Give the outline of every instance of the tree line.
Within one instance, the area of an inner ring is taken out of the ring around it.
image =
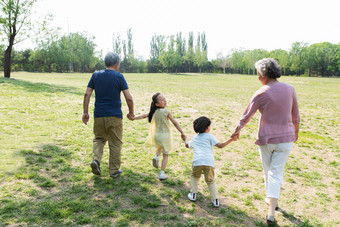
[[[121,56],[121,71],[131,73],[182,73],[186,72],[197,73],[223,73],[256,74],[254,64],[256,61],[265,57],[271,57],[277,59],[281,66],[283,75],[293,75],[320,76],[324,77],[333,76],[340,76],[340,44],[333,44],[325,42],[309,45],[305,43],[297,42],[292,44],[289,51],[279,49],[271,51],[267,51],[263,49],[246,50],[242,49],[233,49],[229,54],[225,55],[218,53],[215,59],[209,61],[207,56],[208,48],[205,32],[196,34],[196,40],[192,31],[189,34],[187,42],[181,32],[167,37],[155,34],[150,41],[150,54],[149,59],[145,60],[135,55],[131,30],[130,28],[127,32],[127,40],[122,39],[119,34],[114,34],[112,38],[112,50]],[[13,50],[11,68],[13,71],[48,72],[91,72],[105,68],[101,53],[95,52],[96,44],[93,42],[95,37],[80,33],[75,33],[58,37],[55,31],[45,34],[44,38],[37,41],[37,48],[18,51]],[[5,46],[1,45],[0,51],[3,56]],[[0,68],[4,68],[4,60],[0,61]]]
[[[239,49],[232,49],[229,54],[225,55],[218,53],[215,59],[208,61],[208,45],[205,32],[196,34],[189,32],[187,41],[181,32],[174,35],[167,36],[154,34],[150,42],[150,54],[147,60],[135,55],[132,31],[127,29],[127,39],[122,39],[120,34],[112,34],[112,50],[121,56],[121,71],[132,73],[187,73],[226,73],[255,74],[254,62],[267,56],[277,59],[282,68],[282,75],[301,75],[326,77],[331,76],[340,76],[340,44],[334,44],[327,42],[317,43],[310,45],[300,42],[293,43],[288,51],[279,49],[271,51],[260,49],[249,50]],[[0,31],[7,43],[0,45],[0,55],[4,56],[0,61],[0,70],[4,71],[5,77],[10,77],[10,72],[21,70],[33,72],[92,72],[105,67],[102,57],[104,53],[95,51],[94,36],[90,36],[85,33],[72,33],[68,35],[60,35],[59,28],[51,28],[48,23],[53,19],[50,14],[39,24],[35,24],[28,20],[32,7],[36,0],[2,0],[0,4],[1,9],[0,14]],[[16,50],[12,46],[28,37],[30,33],[36,27],[39,32],[35,36],[36,49]]]

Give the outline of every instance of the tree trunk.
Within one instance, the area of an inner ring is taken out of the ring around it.
[[[4,77],[9,78],[10,78],[11,68],[11,59],[12,45],[11,45],[5,50],[4,61]]]
[[[6,50],[5,49],[4,64],[4,75],[6,78],[10,78],[11,68],[11,55],[14,43],[15,36],[16,32],[16,28],[14,25],[13,29],[13,33],[10,35],[9,44]]]

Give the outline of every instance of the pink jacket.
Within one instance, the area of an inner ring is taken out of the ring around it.
[[[300,118],[296,94],[294,88],[288,84],[280,82],[262,86],[254,95],[240,119],[238,126],[241,129],[248,123],[258,109],[261,114],[258,130],[258,138],[255,143],[256,145],[275,144],[295,141],[295,131],[294,124],[300,123]]]

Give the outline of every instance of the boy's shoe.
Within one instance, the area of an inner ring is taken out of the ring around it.
[[[214,207],[219,207],[220,205],[219,200],[218,199],[214,199],[213,201],[212,199],[212,203]]]
[[[162,180],[168,179],[167,178],[165,174],[164,171],[160,171],[159,175],[159,179]]]
[[[267,196],[265,199],[265,202],[269,205],[270,204],[270,200]],[[275,208],[276,211],[279,209],[278,202]]]
[[[110,173],[110,177],[115,178],[121,175],[123,171],[120,169],[115,173],[111,174]]]
[[[155,168],[159,168],[159,156],[157,156],[153,158],[153,165]]]
[[[101,175],[100,164],[97,160],[93,160],[91,163],[92,173],[96,175]]]
[[[188,195],[188,199],[191,201],[195,202],[197,198],[197,194],[195,193],[189,193]]]

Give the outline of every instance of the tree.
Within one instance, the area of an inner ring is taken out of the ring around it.
[[[180,63],[181,59],[176,53],[175,48],[175,41],[174,36],[171,36],[170,35],[169,40],[167,51],[163,51],[160,57],[160,61],[162,64],[167,70],[167,72],[173,71],[174,68]]]
[[[231,58],[227,56],[225,57],[222,52],[220,52],[217,54],[216,61],[218,67],[223,69],[223,73],[225,74],[226,72],[226,68],[231,66]]]
[[[194,51],[194,47],[193,45],[194,41],[193,32],[191,32],[189,33],[188,44],[188,49],[185,54],[183,58],[184,58],[184,61],[188,68],[188,72],[192,72],[191,71],[194,65],[194,55],[195,57]]]
[[[11,58],[13,46],[17,43],[23,40],[29,34],[30,22],[27,17],[31,14],[32,7],[36,0],[0,0],[0,5],[1,9],[0,16],[0,22],[3,26],[2,30],[4,31],[8,44],[4,54],[4,76],[10,79],[11,67]]]
[[[323,77],[332,75],[336,66],[335,61],[337,54],[338,49],[335,47],[337,46],[327,42],[322,42],[324,43],[317,43],[306,47],[306,55],[305,60],[307,64],[306,64],[308,71],[308,75],[310,76],[314,74],[319,75]]]
[[[35,41],[37,45],[38,48],[36,50],[35,57],[36,59],[40,59],[44,65],[48,68],[48,72],[52,72],[53,70],[52,64],[56,65],[56,59],[58,55],[57,50],[58,52],[57,41],[58,41],[60,36],[59,34],[60,28],[54,28],[50,26],[49,22],[53,21],[53,16],[50,14],[48,14],[44,21],[43,25],[44,25],[42,30],[39,33]]]
[[[250,70],[252,69],[254,75],[255,73],[255,68],[254,64],[259,60],[265,57],[268,57],[268,52],[262,49],[255,49],[253,50],[249,50],[245,51],[245,55],[243,58],[243,60],[248,69],[248,74],[250,74]]]
[[[176,71],[177,73],[178,69],[181,69],[183,62],[183,57],[185,53],[185,40],[182,36],[182,35],[181,31],[180,33],[177,33],[176,42],[176,58],[179,58],[178,64],[176,66]]]
[[[138,63],[137,65],[138,60],[135,59],[134,50],[132,39],[132,35],[131,28],[127,30],[127,41],[125,40],[122,41],[123,47],[124,58],[122,62],[121,63],[121,71],[124,72],[136,72],[138,69]]]
[[[279,64],[283,70],[283,75],[286,75],[286,69],[289,65],[289,55],[287,51],[285,50],[279,49],[277,49],[270,52],[270,56],[275,59],[278,60]]]
[[[207,60],[207,45],[205,41],[205,33],[202,34],[202,37],[199,32],[198,34],[197,41],[195,52],[194,61],[195,64],[199,69],[200,74],[202,71],[202,67],[206,64]],[[201,41],[202,39],[202,43]]]
[[[298,42],[294,42],[296,43],[293,43],[289,53],[291,61],[291,69],[295,71],[296,73],[296,75],[298,75],[302,74],[304,69],[304,64],[303,66],[304,60],[305,48],[307,47],[307,43]]]
[[[201,35],[201,63],[203,68],[206,64],[207,66],[208,58],[208,47],[206,39],[206,35],[204,31]]]
[[[113,52],[118,54],[119,57],[121,54],[121,40],[119,32],[116,36],[117,37],[116,39],[114,34],[112,37],[113,47]]]
[[[232,67],[236,73],[242,73],[243,60],[245,53],[246,52],[242,49],[236,50],[238,49],[232,49],[232,52],[231,57]]]
[[[147,67],[149,72],[161,72],[162,68],[162,64],[160,62],[160,57],[162,53],[163,53],[166,46],[165,38],[163,35],[159,35],[155,34],[155,36],[154,34],[150,43],[150,58],[148,62]]]

